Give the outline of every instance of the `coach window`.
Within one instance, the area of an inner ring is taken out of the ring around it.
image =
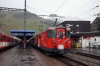
[[[54,30],[48,30],[48,37],[51,38],[55,38],[56,36],[56,31]]]
[[[13,40],[10,38],[7,40],[10,42]]]
[[[0,42],[1,40],[1,35],[0,37]]]
[[[6,40],[6,36],[2,36],[1,38],[1,42],[2,41]]]
[[[63,32],[59,32],[59,39],[62,39],[63,37]]]
[[[70,36],[70,31],[67,31],[66,33],[66,37],[69,38]]]

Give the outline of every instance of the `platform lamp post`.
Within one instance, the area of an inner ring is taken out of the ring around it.
[[[24,7],[25,5],[24,12],[24,48],[26,48],[26,31],[25,33],[26,29],[26,10],[27,12],[26,7],[26,0],[25,0],[25,4]]]

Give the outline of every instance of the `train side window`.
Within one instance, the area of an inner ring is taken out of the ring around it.
[[[55,38],[56,36],[56,31],[54,30],[49,30],[47,31],[48,35],[48,38]]]
[[[10,38],[7,40],[10,42],[12,42],[12,39]]]
[[[63,37],[63,32],[59,32],[59,39],[62,39]]]
[[[0,37],[0,42],[1,40],[1,35]]]
[[[70,36],[70,31],[67,31],[66,33],[66,37],[69,38]]]
[[[6,36],[2,36],[1,38],[1,42],[2,41],[6,40]]]
[[[7,37],[7,41],[11,42],[10,41],[10,37],[9,40]]]
[[[1,41],[3,41],[2,38],[4,36],[1,36]]]

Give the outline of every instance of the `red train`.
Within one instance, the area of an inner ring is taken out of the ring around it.
[[[16,41],[17,42],[19,41],[13,38],[15,37],[13,37],[9,36],[3,33],[0,33],[0,49],[4,49],[9,47],[17,45]]]
[[[39,34],[32,38],[31,39],[32,45],[41,49],[46,52],[60,54],[62,55],[66,53],[71,47],[71,41],[70,34],[70,30],[65,28],[59,28],[55,27],[57,28],[53,27],[49,27],[49,28]]]

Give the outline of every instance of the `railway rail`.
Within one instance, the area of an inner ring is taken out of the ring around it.
[[[85,64],[89,66],[100,66],[100,60],[99,60],[95,58],[90,56],[90,58],[88,54],[88,56],[84,54],[85,55],[81,54],[83,55],[76,53],[68,53],[64,56],[69,58],[72,59]]]
[[[88,65],[80,62],[72,59],[66,56],[62,56],[58,57],[55,57],[56,59],[68,65],[69,66],[88,66]]]
[[[80,55],[92,58],[100,60],[100,56],[97,56],[89,54],[78,52],[71,52],[71,53]]]

